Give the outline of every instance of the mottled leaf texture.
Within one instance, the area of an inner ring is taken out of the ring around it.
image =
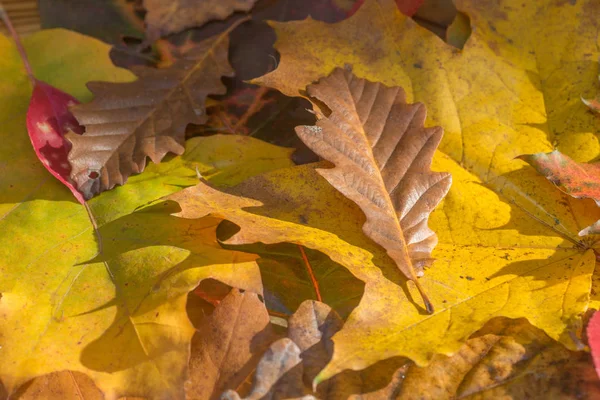
[[[75,187],[70,179],[71,166],[68,161],[68,153],[72,145],[63,137],[68,130],[80,134],[82,130],[77,121],[69,110],[69,106],[79,104],[79,101],[72,96],[42,81],[35,80],[34,88],[27,113],[27,130],[32,144],[37,156],[47,170],[70,190],[81,204],[85,201],[83,196]]]
[[[146,19],[148,35],[149,39],[156,39],[159,37],[178,32],[191,27],[200,26],[209,21],[214,20],[222,20],[226,18],[236,11],[242,11],[247,12],[253,7],[257,0],[148,0],[144,0],[144,6],[147,10]]]
[[[87,199],[118,184],[123,184],[131,174],[144,171],[147,156],[156,164],[168,153],[182,154],[184,150],[185,128],[189,123],[200,124],[206,122],[205,101],[208,94],[223,94],[227,90],[221,81],[221,76],[231,76],[233,71],[228,62],[228,31],[202,42],[187,53],[176,63],[169,68],[162,70],[140,67],[135,70],[139,80],[126,83],[92,82],[87,86],[95,95],[94,101],[73,108],[73,114],[86,129],[83,135],[68,133],[66,137],[74,145],[68,157],[72,167],[71,178]]]
[[[592,111],[596,113],[600,113],[600,97],[597,97],[593,99],[586,99],[582,97],[581,99],[586,106]],[[600,75],[598,78],[600,82]]]
[[[421,268],[431,262],[431,253],[437,242],[437,236],[426,226],[429,214],[448,192],[451,184],[451,174],[430,171],[433,155],[442,137],[441,127],[424,128],[423,124],[427,114],[422,103],[406,104],[404,90],[399,87],[387,87],[379,83],[359,79],[348,70],[336,69],[330,76],[307,88],[309,96],[323,102],[332,112],[327,118],[321,114],[316,126],[302,126],[296,128],[296,132],[306,145],[320,156],[336,164],[334,169],[318,169],[319,173],[338,190],[358,205],[368,218],[363,227],[364,233],[384,248],[403,273],[417,285],[429,312],[433,311],[432,306],[417,281],[415,267]]]
[[[563,192],[575,198],[591,198],[600,206],[600,163],[579,163],[557,150],[551,152],[520,156],[519,158],[527,162],[531,165],[542,175],[559,188]],[[591,234],[600,234],[600,219],[593,224],[583,229],[579,232],[579,236],[583,236]]]

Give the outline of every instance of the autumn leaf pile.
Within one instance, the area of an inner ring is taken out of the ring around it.
[[[178,399],[314,399],[599,398],[600,385],[589,350],[600,360],[600,324],[589,317],[600,307],[600,274],[595,269],[600,253],[600,156],[598,97],[600,5],[596,0],[559,1],[455,0],[457,15],[444,34],[423,17],[432,1],[368,0],[294,1],[258,0],[105,2],[103,15],[69,8],[66,1],[40,1],[46,26],[70,27],[93,36],[65,29],[46,29],[22,39],[32,69],[29,75],[13,39],[0,35],[0,398],[23,399],[119,398]]]

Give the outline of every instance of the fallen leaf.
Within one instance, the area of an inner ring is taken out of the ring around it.
[[[146,67],[136,67],[137,81],[124,83],[92,82],[87,85],[95,96],[93,101],[73,108],[72,112],[85,130],[84,135],[66,134],[73,146],[68,158],[72,166],[71,178],[87,199],[118,184],[122,185],[132,173],[138,173],[144,171],[147,156],[156,164],[168,153],[182,154],[185,128],[190,123],[200,124],[206,121],[205,100],[208,95],[224,93],[226,89],[221,82],[221,76],[230,76],[233,72],[227,60],[228,31],[200,44],[183,59],[167,69],[159,70]]]
[[[34,400],[38,399],[53,400],[103,400],[104,398],[101,391],[96,387],[91,379],[82,373],[69,371],[61,371],[38,377],[22,386],[11,398],[18,400]]]
[[[589,353],[569,351],[539,330],[531,326],[525,319],[511,320],[500,318],[492,321],[470,339],[451,357],[436,355],[428,366],[423,369],[412,365],[404,374],[404,379],[386,388],[389,394],[394,393],[394,397],[401,400],[432,399],[447,400],[461,398],[496,399],[514,399],[537,398],[541,396],[545,399],[593,399],[600,395],[600,382],[596,377],[589,363]]]
[[[174,210],[162,210],[159,206],[142,209],[149,202],[196,183],[198,171],[213,182],[240,182],[253,173],[291,165],[289,151],[250,138],[218,136],[192,139],[186,143],[187,154],[150,167],[142,174],[131,178],[128,185],[106,192],[88,202],[98,220],[105,250],[99,255],[92,228],[85,211],[62,184],[48,174],[36,157],[26,132],[26,114],[32,89],[17,52],[8,39],[0,35],[0,51],[4,56],[0,69],[4,78],[0,95],[1,113],[0,140],[0,228],[0,374],[7,396],[33,377],[63,370],[86,373],[106,396],[133,395],[176,398],[181,393],[193,329],[185,312],[187,292],[195,287],[201,279],[213,277],[231,285],[253,291],[261,290],[254,256],[222,249],[214,238],[219,219],[185,221],[169,216]],[[88,37],[62,30],[50,30],[29,36],[24,41],[35,75],[84,102],[91,97],[84,84],[91,79],[128,80],[132,75],[111,65],[108,55],[109,46]],[[55,74],[57,61],[72,68]]]
[[[523,317],[572,350],[580,348],[581,315],[587,310],[598,244],[596,237],[579,238],[578,231],[600,219],[600,212],[592,200],[572,199],[558,191],[521,160],[514,160],[517,155],[552,151],[554,147],[580,163],[595,159],[600,153],[596,136],[600,129],[600,119],[586,108],[579,98],[590,93],[590,82],[597,77],[599,5],[596,1],[560,2],[478,1],[460,0],[456,8],[470,17],[473,31],[462,52],[448,45],[398,12],[393,0],[366,0],[355,16],[334,25],[310,20],[286,23],[271,23],[277,33],[276,47],[282,56],[277,70],[253,81],[278,89],[290,96],[302,94],[307,85],[348,63],[357,76],[389,86],[403,86],[409,102],[420,101],[427,105],[428,115],[425,126],[443,126],[445,135],[434,157],[432,170],[452,172],[453,186],[438,211],[430,217],[430,226],[440,240],[432,256],[439,261],[420,281],[439,311],[428,319],[416,315],[403,304],[399,288],[374,275],[360,278],[366,282],[364,298],[335,337],[334,358],[317,379],[325,379],[346,368],[360,369],[388,356],[406,356],[423,366],[434,353],[449,354],[457,350],[462,341],[494,316]],[[380,293],[390,292],[383,302],[368,282],[378,282]],[[321,245],[307,242],[297,241],[320,251]],[[370,26],[368,34],[356,36],[363,26]],[[340,234],[331,222],[325,229]],[[387,273],[385,262],[376,262],[377,266]],[[340,262],[358,275],[347,262]],[[599,295],[591,294],[596,304]]]
[[[82,194],[75,187],[70,179],[71,166],[68,161],[68,155],[71,145],[63,136],[70,130],[80,135],[83,130],[68,108],[80,102],[76,98],[32,77],[34,81],[34,86],[30,104],[27,113],[27,130],[32,144],[38,158],[47,170],[70,190],[78,201],[84,205],[85,200]]]
[[[311,395],[304,396],[304,388],[302,382],[302,367],[300,355],[301,351],[293,341],[287,338],[282,338],[271,345],[260,360],[256,369],[256,375],[251,392],[243,400],[258,400],[260,399],[271,400],[283,398],[290,399],[315,400]],[[227,390],[221,397],[222,400],[240,400],[241,398],[238,393],[232,390]]]
[[[296,132],[306,145],[323,158],[335,164],[335,168],[317,170],[330,184],[359,206],[367,218],[362,228],[366,235],[384,248],[405,276],[414,282],[419,290],[428,312],[433,313],[433,306],[418,282],[415,267],[421,269],[432,262],[431,252],[437,243],[437,236],[426,226],[429,215],[447,193],[451,185],[451,176],[447,173],[430,172],[431,159],[442,137],[442,131],[439,127],[423,128],[426,112],[423,104],[406,104],[404,90],[398,87],[387,87],[357,78],[348,70],[337,69],[328,77],[307,87],[308,95],[323,103],[332,112],[326,117],[320,113],[316,126],[301,126],[296,128]]]
[[[186,399],[218,399],[225,390],[236,389],[256,366],[262,354],[277,337],[269,323],[269,316],[264,304],[255,292],[242,292],[234,288],[217,306],[212,314],[204,319],[200,325],[196,327],[197,332],[192,341],[192,347],[189,365],[189,378],[186,382]]]
[[[333,399],[339,400],[351,398],[355,394],[363,396],[376,391],[382,387],[391,387],[389,378],[398,367],[399,361],[377,363],[373,369],[359,372],[353,371],[345,371],[337,375],[330,380],[319,385],[316,392],[312,392],[313,382],[315,376],[330,359],[333,353],[333,343],[331,339],[334,334],[342,328],[343,322],[337,313],[324,303],[311,300],[302,303],[288,321],[287,337],[299,348],[301,364],[280,376],[279,381],[295,382],[287,386],[274,383],[269,374],[264,376],[258,370],[253,378],[254,385],[263,387],[273,385],[269,392],[277,392],[280,398],[298,397],[303,379],[304,390],[308,398]],[[400,364],[407,364],[404,360]],[[292,388],[292,392],[285,391]],[[263,359],[269,356],[268,353]]]
[[[593,199],[600,207],[600,166],[596,163],[579,163],[557,150],[549,153],[540,153],[520,156],[518,157],[531,165],[542,175],[555,185],[563,192],[575,198],[588,198]],[[600,234],[600,219],[593,224],[579,231],[579,236],[584,236],[592,234]]]
[[[201,26],[209,21],[216,20],[223,20],[235,12],[240,11],[247,12],[253,7],[257,0],[205,0],[201,1],[189,0],[178,0],[174,1],[162,0],[144,0],[144,6],[147,11],[145,18],[148,40],[152,41],[160,37],[175,33],[194,26]]]
[[[436,353],[451,353],[458,349],[464,340],[491,318],[502,315],[512,318],[528,317],[532,323],[542,326],[552,337],[573,348],[581,345],[575,339],[578,317],[586,310],[595,258],[592,250],[584,252],[544,235],[546,231],[539,229],[536,236],[525,236],[512,230],[507,233],[497,228],[510,220],[509,206],[497,202],[495,195],[447,157],[438,157],[434,170],[453,170],[453,187],[438,212],[433,212],[431,223],[442,235],[433,255],[437,261],[420,280],[438,307],[435,315],[426,315],[409,300],[416,294],[384,250],[361,232],[366,217],[357,206],[332,187],[314,169],[325,165],[307,165],[283,169],[251,178],[234,187],[216,190],[202,182],[170,196],[183,210],[175,215],[185,218],[201,218],[208,215],[229,220],[242,228],[225,244],[274,243],[298,243],[326,254],[334,261],[348,268],[354,276],[365,282],[363,297],[334,338],[334,358],[316,381],[322,381],[349,367],[362,370],[380,360],[395,356],[406,356],[423,366]],[[459,229],[448,230],[447,221],[456,221],[462,233],[452,241],[450,236]],[[498,245],[499,241],[517,240],[524,248]],[[516,208],[511,216],[527,221],[528,214]],[[469,245],[468,238],[476,238],[481,243]],[[477,198],[476,205],[468,203]]]

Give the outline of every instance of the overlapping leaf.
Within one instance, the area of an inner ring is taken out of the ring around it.
[[[226,242],[234,244],[292,242],[321,251],[365,282],[364,294],[358,306],[349,317],[343,328],[334,338],[336,344],[334,358],[323,376],[330,377],[350,364],[354,369],[364,368],[376,361],[397,355],[407,356],[422,365],[436,352],[451,352],[458,348],[463,339],[494,316],[527,317],[534,323],[543,326],[550,335],[574,348],[572,329],[578,315],[586,310],[595,255],[590,251],[583,253],[555,239],[555,248],[544,247],[549,239],[542,228],[536,236],[521,235],[515,232],[504,233],[495,229],[509,221],[509,206],[495,201],[495,195],[446,157],[440,157],[435,169],[453,170],[453,188],[439,213],[432,213],[432,226],[444,227],[438,250],[434,254],[438,262],[420,280],[439,309],[433,316],[427,316],[410,301],[414,295],[393,262],[383,250],[362,233],[364,216],[358,207],[345,198],[316,173],[312,165],[284,169],[252,178],[224,192],[202,184],[181,191],[171,196],[183,208],[179,215],[185,218],[199,218],[208,214],[230,220],[241,227],[241,231]],[[447,221],[459,224],[462,237],[456,237],[457,243],[452,243]],[[525,244],[522,248],[506,246],[498,249],[497,240],[518,240]],[[479,238],[483,243],[470,246],[457,241],[471,237]],[[527,214],[517,209],[512,216],[526,220]],[[480,208],[464,204],[475,197]]]
[[[542,396],[546,399],[593,399],[600,395],[600,382],[596,379],[587,353],[570,351],[549,338],[541,331],[533,327],[525,319],[511,320],[500,318],[492,321],[463,345],[456,354],[451,357],[436,355],[429,366],[422,368],[413,366],[403,373],[404,379],[387,387],[387,393],[396,393],[397,398],[403,400],[472,398],[489,399],[508,398],[513,399],[536,398]]]
[[[68,158],[72,166],[71,178],[87,199],[105,190],[124,183],[131,174],[143,171],[148,157],[156,164],[168,153],[180,154],[184,151],[185,127],[190,123],[200,124],[206,121],[205,101],[208,94],[223,94],[227,90],[221,81],[222,77],[234,74],[227,60],[228,48],[228,31],[199,44],[168,69],[160,70],[144,67],[136,69],[139,80],[127,83],[93,82],[87,85],[95,96],[93,101],[73,108],[72,111],[81,125],[86,126],[84,135],[66,134],[73,146]]]
[[[398,87],[389,88],[357,78],[348,70],[336,69],[330,76],[306,88],[309,96],[323,102],[332,113],[327,117],[321,116],[315,126],[296,127],[296,132],[306,145],[323,158],[334,163],[336,168],[317,170],[321,175],[334,187],[358,205],[367,217],[363,230],[367,236],[383,247],[405,276],[414,282],[421,294],[428,312],[433,312],[433,307],[418,283],[415,269],[432,263],[431,253],[437,242],[437,238],[427,225],[428,216],[449,190],[452,178],[446,173],[435,173],[430,171],[431,160],[443,133],[440,128],[423,128],[426,113],[422,104],[406,104],[404,90]]]
[[[600,206],[600,166],[596,163],[579,163],[556,150],[549,153],[541,153],[529,155],[524,155],[519,157],[534,167],[542,175],[559,188],[563,192],[575,198],[587,198],[592,199]],[[582,229],[578,234],[581,236],[600,233],[600,219],[593,224]]]
[[[192,343],[189,378],[186,384],[186,399],[218,399],[225,390],[238,388],[245,378],[256,366],[262,354],[277,337],[269,323],[269,316],[264,304],[256,293],[246,292],[242,293],[237,289],[232,289],[230,293],[220,302],[212,314],[202,320],[196,328],[197,332]]]
[[[278,69],[255,81],[276,88],[289,95],[299,95],[306,86],[344,64],[353,65],[355,75],[406,89],[408,102],[420,101],[428,106],[426,126],[439,125],[446,132],[433,161],[433,170],[452,172],[454,183],[439,212],[432,215],[431,226],[441,240],[432,256],[439,260],[421,281],[435,305],[441,304],[437,313],[427,319],[406,308],[397,285],[393,296],[373,295],[368,283],[361,303],[335,338],[335,356],[320,378],[329,377],[344,368],[362,368],[390,355],[405,355],[422,364],[435,352],[454,352],[462,340],[493,316],[523,317],[572,349],[582,347],[577,338],[581,314],[588,308],[596,238],[579,239],[578,232],[600,218],[600,213],[591,200],[576,200],[564,196],[515,156],[551,151],[553,146],[581,163],[600,155],[597,137],[600,121],[580,100],[580,96],[590,97],[590,84],[597,76],[597,40],[599,4],[594,1],[562,2],[477,1],[465,0],[457,2],[457,8],[469,15],[474,30],[461,53],[399,13],[392,0],[368,0],[352,18],[332,26],[311,20],[288,23],[272,23],[278,34],[276,46],[282,56]],[[367,25],[370,33],[358,37],[353,33]],[[386,272],[384,263],[374,263]]]
[[[145,173],[131,179],[128,185],[106,193],[90,201],[104,240],[104,251],[99,255],[92,228],[84,208],[74,200],[70,192],[46,171],[37,158],[27,137],[25,119],[31,88],[15,49],[6,38],[0,36],[0,46],[5,57],[1,67],[3,75],[11,78],[2,81],[0,136],[4,144],[0,149],[0,326],[0,376],[9,395],[24,382],[36,376],[60,370],[81,371],[92,377],[107,396],[125,394],[175,398],[182,393],[185,368],[193,329],[185,313],[186,294],[203,278],[215,277],[231,285],[254,291],[261,291],[254,257],[220,248],[215,239],[216,219],[185,221],[168,215],[174,210],[148,209],[132,212],[154,199],[170,194],[197,181],[196,170],[213,181],[239,182],[254,173],[291,165],[288,151],[249,138],[229,137],[198,138],[188,142],[186,155],[146,169]],[[91,96],[83,84],[91,79],[129,80],[132,74],[111,66],[108,56],[109,47],[96,40],[66,31],[44,31],[29,37],[25,42],[36,76],[84,101]],[[74,68],[55,74],[57,59]]]
[[[226,18],[236,11],[249,11],[257,0],[205,0],[201,1],[189,0],[178,0],[174,1],[158,0],[144,0],[144,7],[148,10],[145,19],[147,26],[148,36],[153,39],[173,33],[175,33],[194,26],[201,26],[205,23],[212,20],[221,20]]]

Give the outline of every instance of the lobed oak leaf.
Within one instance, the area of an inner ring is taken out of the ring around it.
[[[534,328],[524,319],[511,320],[504,318],[498,318],[491,321],[475,334],[452,356],[436,355],[427,367],[410,366],[407,370],[402,370],[402,379],[393,382],[377,394],[386,398],[393,393],[395,398],[403,400],[422,399],[434,399],[447,400],[459,398],[496,399],[501,398],[511,399],[538,398],[542,396],[546,399],[594,399],[600,394],[600,382],[596,378],[589,361],[590,356],[586,353],[569,351],[538,329]]]
[[[11,396],[18,387],[35,377],[62,370],[84,373],[92,379],[105,396],[131,395],[176,398],[182,394],[190,343],[194,330],[186,315],[186,296],[201,280],[210,277],[249,291],[260,292],[262,288],[254,256],[221,248],[214,237],[218,219],[187,221],[169,216],[174,211],[157,206],[142,208],[150,202],[197,182],[197,170],[216,184],[233,184],[257,173],[291,165],[290,151],[249,138],[220,136],[190,139],[186,144],[186,154],[146,168],[145,173],[131,178],[129,184],[92,199],[89,204],[99,223],[105,249],[99,254],[91,224],[85,211],[59,181],[50,176],[36,157],[26,132],[27,111],[31,87],[15,47],[4,37],[0,35],[0,51],[4,56],[0,70],[6,78],[0,92],[0,138],[3,144],[0,148],[0,377],[5,392]],[[130,73],[112,66],[108,55],[109,46],[88,37],[62,30],[50,30],[28,36],[24,41],[35,75],[84,102],[91,97],[84,84],[92,79],[130,80]],[[55,73],[57,60],[73,68],[60,75]]]
[[[189,0],[144,0],[143,4],[147,11],[145,19],[147,27],[148,40],[155,40],[160,37],[179,32],[195,26],[201,26],[207,22],[215,20],[223,20],[235,12],[241,11],[248,12],[253,7],[257,0],[205,0],[201,1]]]
[[[426,321],[411,317],[410,312],[399,318],[403,304],[386,304],[363,312],[360,306],[374,301],[367,283],[364,297],[343,328],[334,338],[335,349],[332,361],[317,379],[324,379],[345,368],[362,369],[385,357],[404,354],[422,366],[435,352],[453,353],[464,339],[494,316],[523,317],[572,350],[581,348],[581,317],[590,304],[598,304],[598,291],[590,293],[593,277],[595,289],[600,282],[593,270],[599,243],[594,236],[579,238],[578,232],[600,219],[600,211],[592,200],[577,200],[561,193],[515,156],[557,149],[578,161],[596,159],[600,154],[596,133],[600,131],[600,119],[580,101],[580,96],[589,92],[589,82],[597,77],[599,7],[597,1],[558,2],[547,0],[535,2],[458,0],[457,9],[469,16],[473,32],[460,52],[400,13],[392,0],[367,0],[354,16],[337,24],[325,24],[311,20],[270,24],[275,27],[281,60],[276,70],[253,81],[279,90],[291,96],[303,95],[306,86],[344,64],[353,65],[354,73],[366,79],[404,88],[409,102],[420,101],[428,106],[426,126],[443,126],[445,134],[433,159],[433,170],[452,172],[453,184],[438,213],[433,213],[429,224],[440,240],[432,255],[438,262],[420,281],[440,310]],[[376,340],[366,340],[357,328],[368,320],[378,325]],[[381,311],[387,320],[385,328],[370,318]],[[355,36],[362,26],[370,26],[368,34]],[[408,326],[415,336],[403,336]]]
[[[433,313],[433,306],[418,283],[415,267],[422,271],[423,266],[432,263],[431,253],[437,242],[436,234],[428,228],[427,223],[429,215],[446,194],[451,186],[451,174],[431,172],[430,167],[433,155],[442,137],[442,131],[439,127],[427,128],[423,127],[426,111],[422,104],[407,104],[402,88],[385,86],[358,78],[347,70],[337,69],[328,77],[307,87],[308,96],[319,101],[331,110],[331,114],[326,117],[320,114],[316,126],[302,126],[296,128],[297,134],[310,149],[323,158],[335,164],[334,168],[317,170],[330,184],[358,205],[367,217],[363,229],[364,233],[384,248],[405,276],[415,283],[420,292],[428,312]]]
[[[433,254],[438,262],[420,280],[438,307],[433,315],[425,315],[410,301],[415,293],[386,252],[362,232],[365,217],[360,208],[336,190],[314,170],[322,165],[309,165],[283,169],[254,177],[234,187],[217,190],[202,182],[170,196],[182,209],[176,215],[186,218],[201,218],[208,215],[229,220],[241,229],[224,243],[235,245],[258,243],[298,243],[326,254],[335,262],[345,266],[357,278],[365,282],[364,294],[342,328],[333,338],[335,344],[333,358],[316,379],[318,383],[347,368],[361,369],[392,356],[405,356],[424,366],[435,352],[450,353],[459,348],[466,338],[494,316],[528,317],[532,323],[543,326],[550,336],[574,348],[579,344],[574,341],[578,316],[587,306],[595,257],[592,250],[584,252],[555,240],[549,243],[544,230],[539,230],[536,237],[528,237],[513,231],[506,233],[496,228],[508,221],[510,208],[496,201],[497,196],[446,156],[434,158],[434,169],[453,171],[453,187],[438,212],[433,212],[431,223],[442,236]],[[498,240],[515,240],[524,246],[498,245]],[[526,221],[528,213],[517,209],[512,216]],[[448,220],[457,223],[460,228],[448,229]],[[480,242],[469,246],[469,238],[477,238]]]
[[[139,79],[129,83],[89,82],[88,87],[96,96],[91,102],[73,108],[72,112],[85,130],[84,135],[66,134],[73,147],[68,155],[72,167],[71,178],[87,199],[118,184],[122,185],[132,173],[139,173],[144,171],[147,156],[156,164],[168,153],[182,154],[184,149],[185,127],[190,123],[200,124],[206,122],[205,101],[208,94],[223,94],[227,90],[221,81],[221,76],[230,76],[234,73],[227,60],[228,48],[228,31],[219,35],[201,42],[170,68],[157,70],[147,67],[139,67],[134,69]]]

